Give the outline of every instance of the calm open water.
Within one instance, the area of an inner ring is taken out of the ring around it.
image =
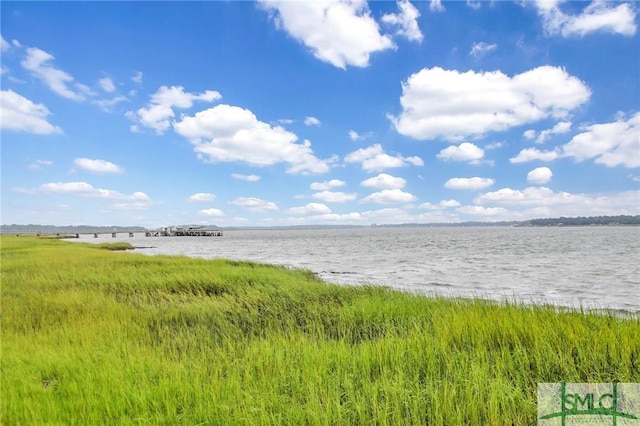
[[[325,281],[343,284],[360,284],[365,283],[388,286],[414,292],[452,296],[477,297],[500,300],[506,299],[573,307],[604,308],[640,314],[640,227],[593,226],[589,227],[553,227],[531,228],[491,227],[398,228],[372,228],[305,230],[247,230],[225,231],[224,237],[147,237],[137,233],[132,239],[122,232],[115,238],[102,234],[95,240],[92,235],[81,236],[80,241],[89,242],[126,241],[137,247],[146,247],[136,251],[150,255],[165,254],[209,258],[225,258],[256,261],[309,269]]]

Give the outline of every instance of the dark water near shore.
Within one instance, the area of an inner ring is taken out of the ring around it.
[[[516,228],[502,227],[388,228],[331,229],[315,230],[249,230],[225,231],[224,237],[147,237],[137,234],[132,238],[120,233],[116,238],[104,234],[95,240],[92,235],[82,236],[79,241],[90,242],[126,241],[135,246],[148,247],[137,251],[150,255],[163,254],[210,258],[225,258],[249,260],[309,269],[325,281],[350,285],[367,283],[392,287],[414,292],[452,296],[477,297],[500,300],[507,299],[572,307],[601,308],[640,313],[640,227],[599,226],[593,227]]]

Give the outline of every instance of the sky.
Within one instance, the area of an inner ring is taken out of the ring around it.
[[[567,216],[640,215],[640,37],[638,33],[639,3],[603,1],[465,1],[265,0],[256,2],[1,2],[1,224],[100,225],[157,227],[190,224],[221,226],[368,225],[374,224],[488,222]]]

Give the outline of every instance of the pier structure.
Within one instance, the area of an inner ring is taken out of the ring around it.
[[[166,227],[146,232],[144,236],[151,237],[156,237],[167,236],[171,237],[178,236],[219,237],[223,236],[223,231],[219,229],[213,229],[202,226],[178,226],[176,227]]]
[[[203,226],[193,225],[191,226],[175,226],[165,227],[154,230],[149,230],[143,231],[146,237],[174,236],[223,237],[223,230],[219,229],[210,228]],[[54,236],[65,238],[80,238],[80,235],[92,235],[94,239],[100,238],[104,235],[111,235],[111,238],[116,238],[120,234],[128,234],[129,238],[134,238],[136,233],[125,230],[126,231],[101,231],[97,232],[93,231],[84,232],[60,233],[47,233],[40,231],[35,231],[19,232],[15,234],[16,236],[31,235],[39,237],[44,236]]]

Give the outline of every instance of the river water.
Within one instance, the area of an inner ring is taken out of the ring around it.
[[[368,284],[382,285],[409,291],[433,295],[475,297],[499,300],[507,299],[530,303],[548,303],[560,306],[590,309],[602,308],[640,314],[640,227],[608,226],[584,227],[453,227],[324,229],[304,230],[226,230],[223,237],[146,237],[140,233],[131,238],[122,232],[114,238],[109,235],[84,235],[78,240],[85,242],[103,242],[126,241],[139,248],[137,252],[152,255],[185,255],[193,257],[249,260],[312,270],[326,282],[351,285]]]

